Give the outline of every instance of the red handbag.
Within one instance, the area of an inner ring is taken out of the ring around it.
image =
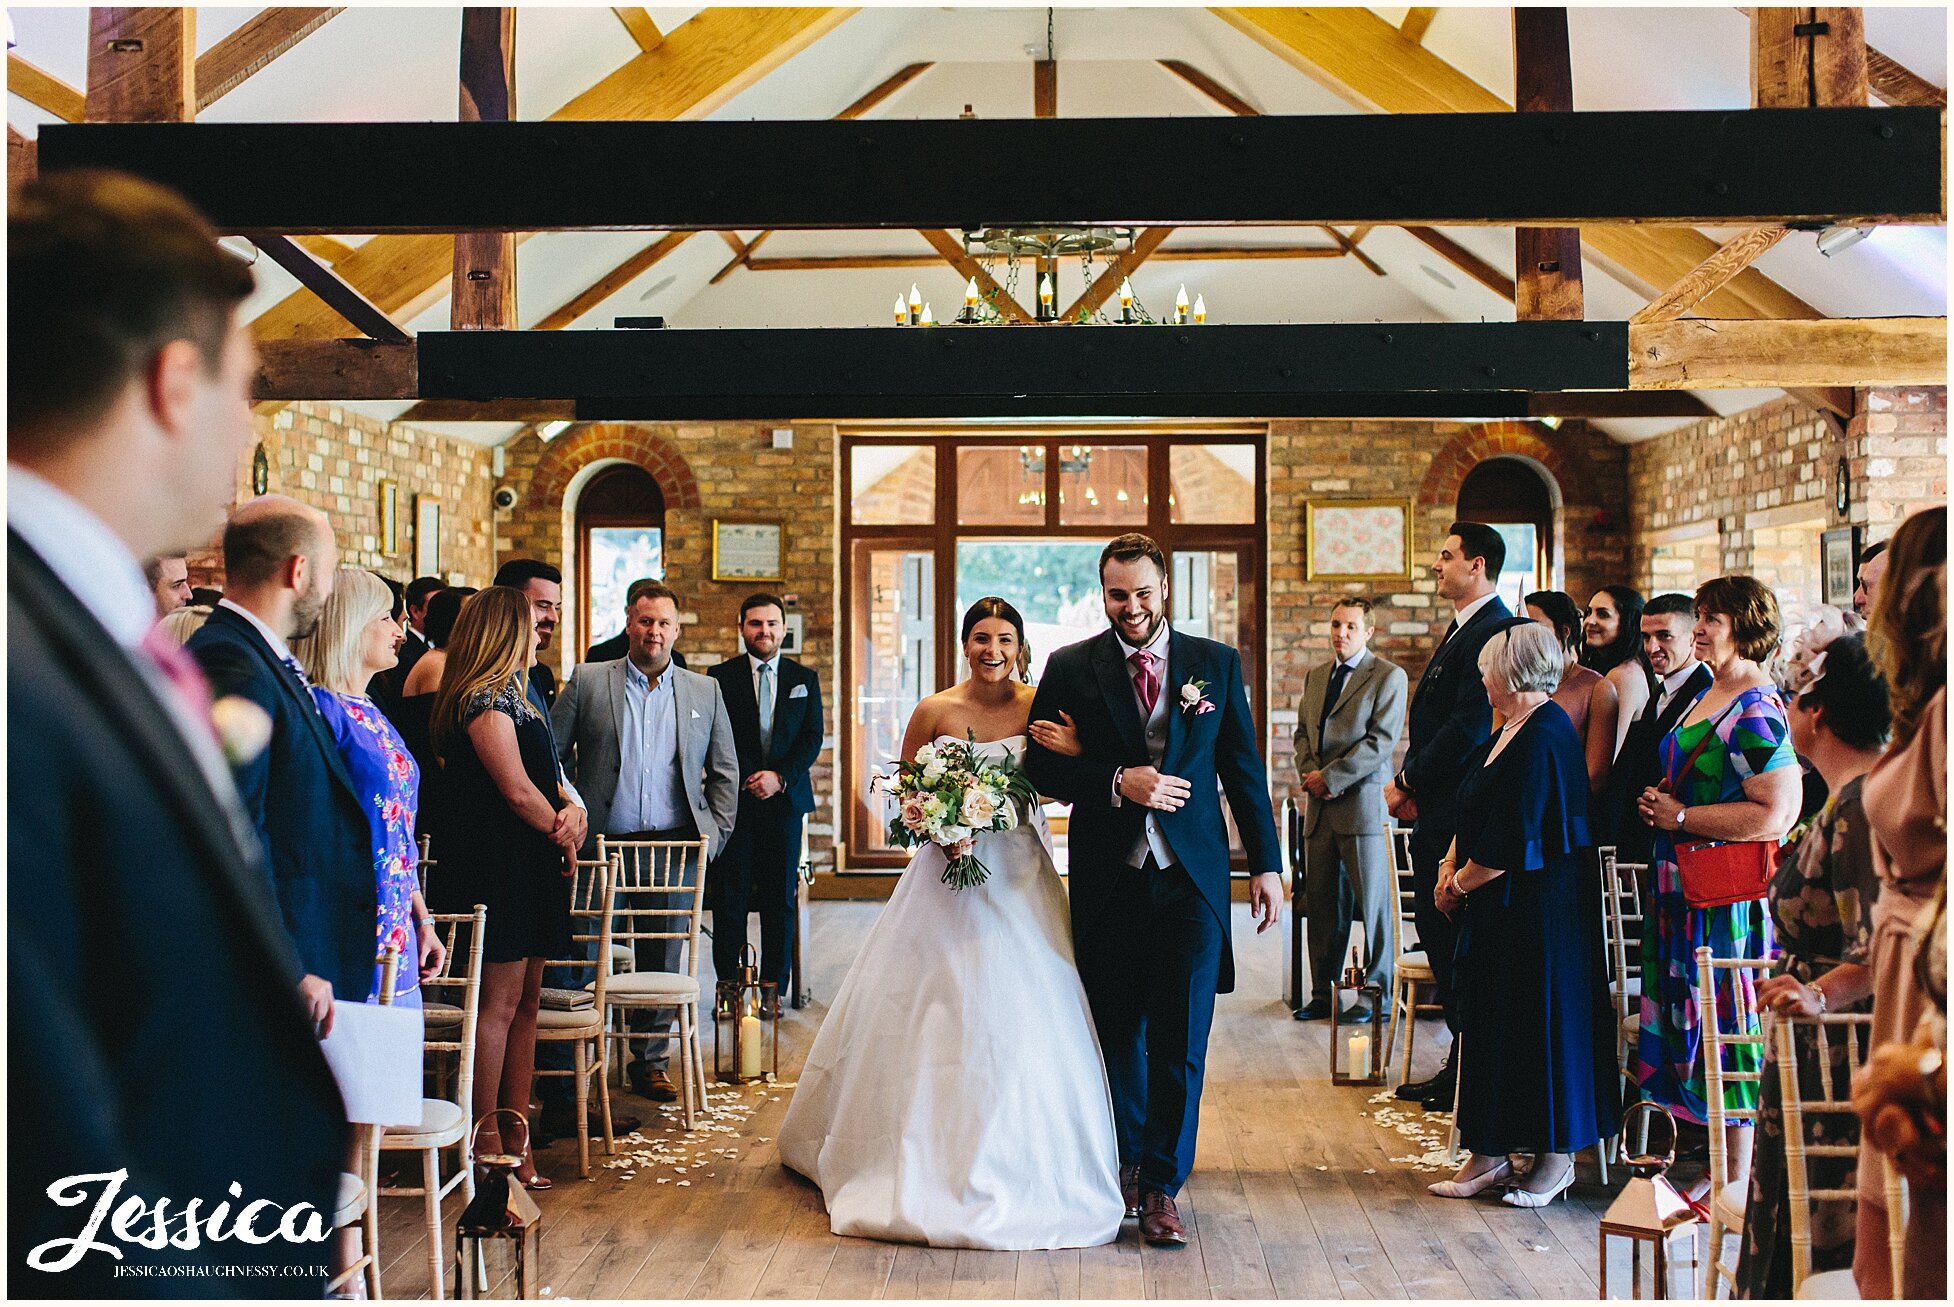
[[[1776,841],[1731,841],[1701,840],[1673,845],[1684,897],[1690,907],[1702,909],[1758,900],[1765,897],[1775,868]],[[1670,793],[1692,769],[1710,742],[1717,739],[1716,724],[1732,709],[1727,709],[1712,724],[1678,771],[1664,778],[1660,788]]]

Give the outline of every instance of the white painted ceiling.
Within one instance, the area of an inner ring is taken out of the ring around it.
[[[1045,53],[1045,8],[869,6],[710,116],[722,119],[826,119],[909,62],[934,64],[870,116],[916,118],[1031,116],[1033,59]],[[1154,62],[1178,58],[1204,71],[1267,114],[1353,113],[1343,100],[1202,8],[1059,8],[1054,18],[1061,116],[1215,115],[1225,112]],[[207,121],[453,121],[460,10],[371,5],[351,7],[206,111]],[[1379,278],[1353,259],[1149,262],[1131,278],[1142,302],[1161,314],[1181,284],[1204,296],[1213,322],[1511,320],[1513,307],[1398,229],[1376,228],[1361,246],[1388,274]],[[960,304],[962,279],[952,268],[734,272],[715,286],[707,283],[733,255],[718,237],[701,233],[575,324],[600,328],[621,314],[662,314],[677,328],[880,324],[913,282],[945,318]],[[1748,105],[1748,22],[1736,8],[1572,8],[1569,26],[1577,110],[1742,108]],[[1945,315],[1946,228],[1887,227],[1830,260],[1817,253],[1813,237],[1795,234],[1757,261],[1759,270],[1830,316]],[[524,119],[542,118],[631,58],[638,49],[609,8],[535,5],[518,9],[517,110]],[[656,237],[641,232],[541,233],[519,247],[518,299],[521,321],[530,326]],[[1490,89],[1511,98],[1510,11],[1491,7],[1442,7],[1424,39],[1426,47]],[[1943,5],[1866,7],[1868,43],[1935,84],[1946,84],[1947,10]],[[85,82],[86,9],[76,5],[10,7],[18,55],[74,86]],[[898,232],[785,232],[770,238],[760,256],[926,252],[919,236]],[[1593,319],[1623,319],[1645,303],[1651,288],[1625,285],[1591,260],[1585,264],[1586,312]],[[1321,231],[1267,228],[1177,232],[1166,244],[1322,244]],[[1509,228],[1454,228],[1446,234],[1496,267],[1511,267],[1514,241]],[[254,8],[198,10],[198,46],[204,50],[257,12]],[[261,259],[254,314],[297,288],[284,271]],[[512,423],[428,424],[467,439],[499,444],[520,429]],[[1636,441],[1680,424],[1672,418],[1601,423],[1617,440]],[[1775,399],[1777,391],[1701,392],[1720,413]],[[51,116],[10,93],[8,122],[30,136]],[[444,298],[405,325],[414,330],[444,328],[449,308]],[[1163,160],[1077,160],[1079,169],[1171,167]],[[697,9],[650,9],[661,31],[670,32]],[[1061,303],[1082,286],[1076,263],[1061,268]],[[349,405],[384,420],[407,404]],[[1376,7],[1381,18],[1399,22],[1403,8]]]

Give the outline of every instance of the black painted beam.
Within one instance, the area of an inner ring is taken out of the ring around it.
[[[1626,323],[1527,322],[1070,328],[1051,330],[1030,327],[502,332],[424,332],[419,336],[420,396],[449,399],[569,399],[588,418],[967,416],[973,415],[1524,416],[1538,391],[1621,390],[1628,386]]]
[[[224,230],[355,233],[469,230],[899,228],[1074,222],[1149,225],[1342,223],[1544,225],[1629,221],[1721,224],[1837,221],[1943,222],[1940,111],[1928,107],[1712,111],[811,122],[611,122],[47,125],[38,144],[41,170],[88,165],[124,168],[182,189]]]

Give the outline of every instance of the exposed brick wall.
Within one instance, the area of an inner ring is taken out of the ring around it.
[[[693,668],[701,671],[738,652],[738,605],[754,589],[770,589],[798,599],[794,609],[805,621],[805,645],[797,659],[815,670],[821,679],[825,719],[832,739],[838,711],[834,681],[837,519],[835,515],[836,443],[832,425],[798,423],[792,450],[773,449],[770,423],[670,424],[596,423],[575,428],[547,445],[531,434],[505,446],[504,483],[522,496],[514,509],[496,514],[494,551],[499,562],[514,557],[538,557],[565,568],[565,613],[574,613],[577,591],[572,559],[566,558],[566,497],[586,471],[615,460],[636,463],[654,477],[665,499],[665,581],[680,595],[683,630],[679,645]],[[778,583],[716,582],[711,579],[712,525],[715,517],[782,522],[784,580]],[[817,808],[808,823],[812,859],[817,868],[833,867],[832,750],[828,750],[813,769]],[[563,631],[545,658],[564,674],[568,657],[587,643],[581,632]]]
[[[1856,415],[1841,434],[1820,412],[1789,398],[1735,415],[1701,421],[1629,449],[1629,507],[1634,583],[1650,589],[1684,589],[1710,572],[1755,574],[1772,583],[1789,615],[1819,597],[1815,530],[1859,524],[1866,543],[1887,538],[1908,513],[1946,499],[1946,392],[1944,386],[1861,390]],[[1851,498],[1845,515],[1835,509],[1835,468],[1842,455],[1850,472]]]
[[[374,420],[329,403],[301,402],[253,419],[268,457],[270,492],[289,495],[328,513],[345,565],[368,568],[402,582],[414,577],[414,496],[430,495],[441,501],[442,571],[474,583],[484,583],[494,567],[491,539],[491,449],[413,427]],[[397,547],[388,552],[381,537],[381,489],[383,480],[395,483],[398,503]],[[222,555],[213,547],[190,556],[193,584],[222,586]],[[252,497],[250,454],[237,470],[236,495],[239,504]]]
[[[1582,423],[1570,421],[1555,432],[1533,423],[1283,420],[1271,423],[1268,461],[1269,551],[1268,659],[1270,668],[1272,785],[1278,805],[1293,787],[1291,730],[1307,670],[1329,658],[1328,614],[1337,594],[1367,593],[1377,604],[1372,650],[1402,666],[1415,682],[1452,615],[1428,569],[1456,513],[1457,496],[1466,475],[1483,458],[1521,457],[1551,475],[1559,488],[1554,581],[1583,604],[1598,585],[1623,579],[1626,568],[1625,449]],[[1304,546],[1305,506],[1312,501],[1405,498],[1413,500],[1412,576],[1404,581],[1371,585],[1305,580]]]

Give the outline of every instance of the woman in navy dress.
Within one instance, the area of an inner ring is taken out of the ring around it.
[[[403,632],[392,614],[392,592],[385,582],[369,571],[341,568],[313,633],[293,642],[293,650],[306,671],[315,703],[332,732],[366,810],[378,896],[376,956],[390,945],[399,950],[394,1003],[420,1007],[420,981],[438,974],[446,955],[420,891],[415,826],[420,772],[397,731],[365,690],[375,675],[394,665]],[[381,974],[378,962],[368,1001],[378,1001]]]
[[[1614,1024],[1606,987],[1598,883],[1581,855],[1591,844],[1588,825],[1589,780],[1581,741],[1565,711],[1550,699],[1564,672],[1564,652],[1550,630],[1525,623],[1493,635],[1479,661],[1493,707],[1505,724],[1472,754],[1460,794],[1461,823],[1452,852],[1441,862],[1436,904],[1461,923],[1456,971],[1461,1027],[1458,1130],[1469,1156],[1455,1178],[1429,1186],[1439,1196],[1468,1197],[1512,1177],[1511,1154],[1533,1154],[1537,1164],[1504,1195],[1512,1206],[1541,1207],[1572,1185],[1574,1153],[1612,1135],[1618,1107]]]

